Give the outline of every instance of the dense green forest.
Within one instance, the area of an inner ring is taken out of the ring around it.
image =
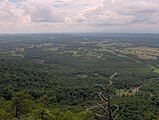
[[[159,120],[159,34],[40,34],[18,34],[16,35],[0,35],[0,115],[0,120],[79,120]],[[116,113],[116,117],[110,119],[109,114],[110,110],[112,116]],[[117,73],[112,79],[110,87],[110,76],[115,73]],[[102,100],[109,97],[109,103],[107,100]],[[102,88],[110,88],[107,90]]]

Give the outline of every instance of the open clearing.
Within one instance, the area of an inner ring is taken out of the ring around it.
[[[152,60],[156,58],[158,55],[159,57],[159,48],[152,48],[144,46],[139,46],[141,47],[134,47],[126,48],[120,52],[124,53],[122,54],[128,54],[137,56],[139,58],[148,60]]]

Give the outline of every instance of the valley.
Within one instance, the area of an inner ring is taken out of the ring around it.
[[[97,84],[107,87],[111,75],[116,72],[118,74],[113,78],[112,85],[112,103],[119,106],[118,116],[117,120],[157,120],[159,117],[159,59],[159,35],[157,34],[151,35],[137,34],[43,34],[45,35],[37,34],[20,34],[18,35],[0,35],[0,87],[1,91],[0,98],[0,114],[1,112],[0,119],[6,119],[8,116],[8,120],[15,118],[15,107],[18,100],[22,98],[25,100],[22,102],[23,106],[19,112],[18,116],[22,119],[32,120],[35,119],[40,119],[40,111],[44,109],[45,119],[48,120],[96,120],[96,115],[94,111],[88,110],[90,107],[103,102],[97,94],[101,89],[94,86]],[[25,106],[29,106],[27,110]],[[100,114],[108,114],[103,112]],[[9,108],[12,111],[8,111]]]

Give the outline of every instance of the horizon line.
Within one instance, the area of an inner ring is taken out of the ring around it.
[[[0,35],[14,35],[18,34],[16,35],[20,34],[18,35],[23,34],[27,34],[25,35],[29,34],[27,35],[32,34],[159,34],[159,32],[33,32],[27,33],[23,32],[25,33],[21,32],[23,33],[18,32],[16,33],[0,33]]]

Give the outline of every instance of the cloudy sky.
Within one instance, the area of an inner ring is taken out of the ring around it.
[[[0,33],[46,33],[63,32],[61,33],[68,32],[159,32],[159,0],[0,0]]]

